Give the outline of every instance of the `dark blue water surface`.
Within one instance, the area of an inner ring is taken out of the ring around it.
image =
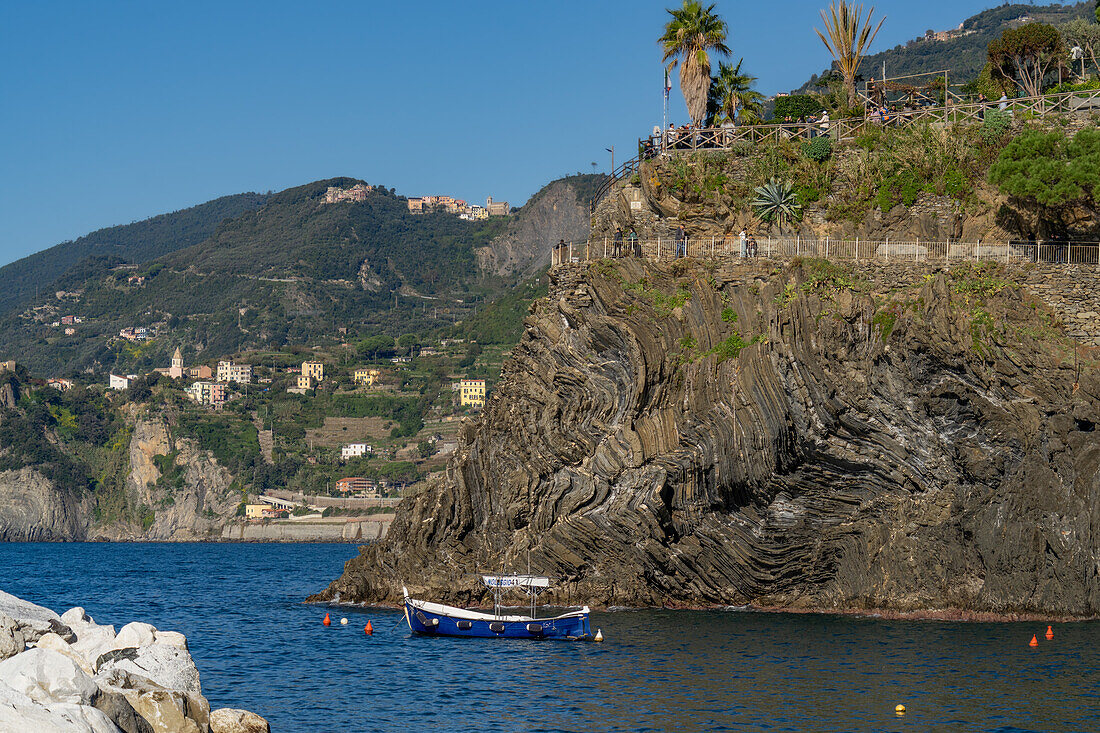
[[[351,545],[119,544],[0,544],[0,588],[60,612],[80,604],[100,623],[124,624],[135,619],[186,634],[211,707],[244,707],[267,717],[274,732],[439,730],[532,731],[1100,731],[1100,622],[1056,624],[1053,642],[1041,638],[1046,625],[909,622],[830,616],[724,612],[638,611],[592,614],[607,638],[604,644],[411,638],[398,611],[375,609],[334,609],[331,629],[320,624],[325,609],[302,604],[302,599],[334,579],[357,550]],[[1037,650],[1026,644],[1035,631],[1041,634]],[[376,631],[372,638],[362,632],[368,618]],[[899,702],[909,710],[901,719],[893,711]]]

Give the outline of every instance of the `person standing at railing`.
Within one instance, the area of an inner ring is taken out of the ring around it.
[[[687,256],[688,236],[682,223],[677,230],[676,236],[677,242],[676,259]]]
[[[739,234],[739,256],[743,259],[747,257],[747,236],[746,232],[743,228]]]
[[[634,256],[639,257],[641,256],[641,252],[639,248],[639,242],[638,235],[634,226],[632,225],[629,230],[627,237],[628,243],[628,256]]]
[[[750,233],[746,245],[748,257],[755,258],[757,255],[757,243],[754,235]]]
[[[624,235],[622,228],[618,227],[615,232],[613,238],[612,258],[620,258],[622,255],[622,247]]]
[[[554,255],[553,260],[555,264],[564,264],[566,257],[567,246],[563,239],[560,239],[558,244],[554,247]]]

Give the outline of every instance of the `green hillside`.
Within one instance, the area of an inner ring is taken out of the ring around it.
[[[0,314],[31,302],[37,289],[41,293],[57,290],[56,281],[68,270],[88,257],[109,258],[118,262],[142,263],[180,249],[192,246],[208,238],[222,221],[233,218],[264,204],[266,196],[254,193],[244,193],[219,198],[199,205],[129,224],[101,229],[72,241],[64,242],[11,263],[0,268],[0,281],[5,285],[0,291]],[[68,281],[83,279],[78,275]]]
[[[865,57],[860,66],[860,76],[881,78],[884,61],[887,77],[894,77],[947,70],[950,84],[965,83],[975,79],[987,61],[987,45],[1006,29],[1027,22],[1040,22],[1058,25],[1077,17],[1093,18],[1093,2],[1064,5],[1056,4],[1051,5],[1005,4],[979,13],[963,21],[960,36],[941,41],[922,36],[888,50]],[[827,68],[791,93],[803,93],[814,90],[820,76],[829,73]],[[890,24],[889,11],[880,7],[878,17],[886,16],[886,24]],[[946,29],[928,29],[941,31]]]
[[[263,206],[224,223],[205,241],[135,267],[105,254],[86,258],[57,281],[70,294],[45,296],[37,308],[11,313],[0,319],[0,350],[41,374],[74,374],[87,370],[141,372],[164,364],[175,346],[181,346],[190,363],[248,349],[269,349],[291,344],[329,345],[362,335],[449,332],[486,303],[496,299],[517,281],[479,272],[474,250],[488,246],[509,221],[501,216],[474,223],[445,213],[409,214],[405,199],[378,187],[364,201],[326,204],[322,198],[327,187],[355,184],[354,179],[332,179],[290,189],[269,197]],[[141,326],[156,329],[156,338],[138,344],[118,338],[119,329]],[[70,335],[59,321],[68,314],[83,319]],[[518,302],[505,311],[512,321],[520,317]],[[504,331],[515,332],[516,325],[509,322]]]

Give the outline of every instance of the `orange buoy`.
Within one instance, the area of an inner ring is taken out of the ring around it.
[[[373,635],[373,628],[372,623],[368,620],[367,624],[364,626],[364,630],[367,635]]]
[[[1047,640],[1052,640],[1054,636],[1054,634],[1050,625],[1049,624],[1045,635],[1045,636]]]
[[[331,621],[330,616],[327,612],[322,622],[324,626],[331,626]]]
[[[1037,647],[1038,645],[1037,636],[1035,635],[1034,634],[1029,644],[1030,647]]]

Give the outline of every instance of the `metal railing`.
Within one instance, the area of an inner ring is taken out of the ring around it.
[[[968,242],[915,240],[911,241],[788,237],[747,240],[743,246],[739,238],[735,237],[691,238],[685,241],[669,238],[625,240],[617,244],[612,238],[554,245],[551,265],[594,261],[607,258],[639,258],[655,261],[669,261],[685,257],[706,260],[752,258],[788,260],[798,257],[822,258],[833,261],[922,262],[979,262],[1072,264],[1077,265],[1100,265],[1100,242]]]
[[[698,128],[663,131],[660,138],[639,139],[639,146],[648,152],[632,159],[614,170],[597,188],[592,204],[592,211],[618,181],[637,172],[642,162],[658,155],[679,152],[724,151],[746,144],[792,140],[807,140],[826,135],[837,140],[851,139],[875,129],[904,126],[919,123],[980,123],[988,111],[1003,109],[1016,116],[1042,117],[1048,115],[1094,110],[1100,112],[1100,90],[1081,90],[1018,98],[1001,102],[997,101],[956,103],[950,96],[948,105],[935,107],[920,107],[891,112],[889,119],[884,121],[872,111],[863,117],[838,119],[825,122],[771,123],[722,128]]]

